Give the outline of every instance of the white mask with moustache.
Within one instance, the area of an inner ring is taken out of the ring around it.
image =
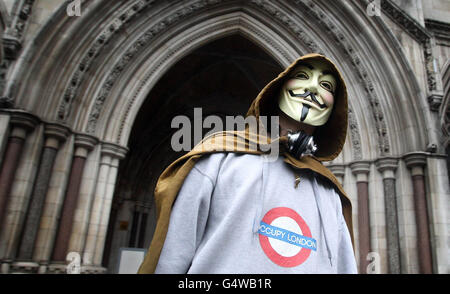
[[[332,111],[334,103],[334,96],[337,86],[337,81],[331,70],[330,66],[326,63],[322,61],[315,61],[313,60],[306,63],[302,63],[295,68],[282,87],[279,97],[279,108],[286,114],[294,120],[313,126],[320,126],[325,124],[328,120]]]

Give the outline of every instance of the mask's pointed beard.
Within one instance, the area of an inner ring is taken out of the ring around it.
[[[309,110],[311,106],[306,104],[302,104],[302,108],[301,119],[299,119],[303,122],[306,118],[309,112]]]

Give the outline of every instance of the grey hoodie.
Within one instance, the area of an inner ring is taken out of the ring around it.
[[[213,274],[217,273],[242,274],[326,273],[335,274],[358,273],[349,232],[343,217],[340,197],[332,187],[318,175],[310,171],[295,170],[280,157],[273,163],[258,155],[231,153],[215,153],[201,158],[187,176],[172,209],[168,231],[155,273],[168,273],[172,274],[193,273]],[[295,173],[300,176],[300,183],[295,187]]]

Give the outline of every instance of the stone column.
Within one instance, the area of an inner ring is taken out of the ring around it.
[[[96,243],[97,237],[99,230],[103,203],[103,199],[104,199],[110,166],[112,158],[109,154],[103,154],[101,159],[96,189],[90,215],[89,226],[86,242],[83,254],[83,264],[88,265],[93,265]]]
[[[367,271],[368,262],[367,257],[371,250],[370,239],[370,231],[369,208],[368,174],[370,170],[370,163],[366,161],[359,161],[350,164],[351,169],[356,178],[357,189],[358,205],[358,225],[359,253],[359,272],[366,275]]]
[[[113,199],[113,201],[111,209],[110,217],[108,225],[107,234],[105,240],[105,244],[104,248],[102,261],[102,265],[106,266],[108,269],[107,273],[114,273],[114,266],[111,264],[110,259],[111,253],[111,249],[113,245],[113,240],[115,240],[115,232],[114,228],[116,227],[118,212],[119,206],[118,201],[119,195],[115,195]]]
[[[450,241],[449,243],[450,231],[449,202],[450,194],[449,173],[447,173],[448,164],[450,163],[447,155],[431,154],[427,154],[427,163],[425,176],[426,178],[427,195],[426,193],[429,214],[430,236],[432,243],[433,271],[437,274],[449,274],[450,255],[449,253],[450,247]]]
[[[426,153],[422,152],[407,153],[403,158],[405,161],[406,165],[410,170],[412,179],[413,187],[414,205],[416,222],[417,232],[417,244],[419,260],[419,269],[421,274],[433,274],[431,251],[428,212],[425,184],[424,171],[424,167],[426,166],[427,158]]]
[[[86,162],[85,169],[82,178],[82,183],[80,187],[80,192],[76,209],[71,236],[69,244],[68,252],[78,252],[82,256],[88,234],[90,217],[96,191],[100,166],[101,156],[101,144],[97,144],[95,148],[90,152]]]
[[[47,271],[54,244],[62,206],[66,192],[67,184],[69,179],[73,156],[75,150],[74,145],[75,135],[71,134],[66,140],[64,144],[60,146],[57,154],[49,183],[49,186],[46,194],[39,227],[33,251],[33,261],[38,262],[39,266],[38,273],[46,273]]]
[[[64,126],[56,124],[46,124],[44,133],[46,138],[35,183],[28,210],[28,213],[23,233],[18,255],[18,260],[31,260],[38,230],[47,192],[49,183],[52,173],[54,163],[60,144],[64,142],[69,134],[70,130]]]
[[[394,274],[400,274],[401,265],[400,256],[399,230],[398,226],[397,203],[395,184],[395,173],[398,163],[398,159],[390,157],[379,158],[375,163],[383,178],[383,185],[385,204],[386,231],[387,243],[388,263],[389,273]]]
[[[22,151],[25,140],[28,132],[32,131],[38,123],[38,119],[32,115],[25,112],[16,111],[11,113],[10,123],[12,128],[6,148],[3,163],[0,172],[0,231],[2,222],[3,224],[4,215],[7,205],[9,196]]]
[[[78,198],[82,175],[84,168],[86,158],[89,152],[97,144],[97,139],[89,135],[77,134],[75,138],[75,150],[65,199],[63,203],[59,225],[58,227],[52,260],[63,262],[66,258],[68,245],[72,230],[74,214]]]
[[[94,259],[94,264],[100,266],[101,266],[107,231],[110,214],[111,213],[112,199],[113,198],[119,163],[119,159],[117,157],[113,158],[108,176],[107,186],[106,187],[105,196],[103,200],[102,210],[97,239],[96,244]]]
[[[83,256],[83,262],[87,265],[101,266],[106,237],[111,210],[112,200],[114,192],[117,174],[119,164],[119,160],[124,158],[127,151],[126,148],[110,143],[104,143],[102,146],[102,155],[101,166],[99,172],[99,177],[97,189],[93,206],[90,220],[88,237]]]

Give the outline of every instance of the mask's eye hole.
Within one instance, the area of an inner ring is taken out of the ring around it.
[[[301,79],[301,80],[305,80],[309,79],[309,76],[304,72],[300,72],[296,74],[295,74],[294,78]]]
[[[331,83],[329,82],[324,81],[320,83],[321,87],[328,91],[333,93],[333,87]]]

